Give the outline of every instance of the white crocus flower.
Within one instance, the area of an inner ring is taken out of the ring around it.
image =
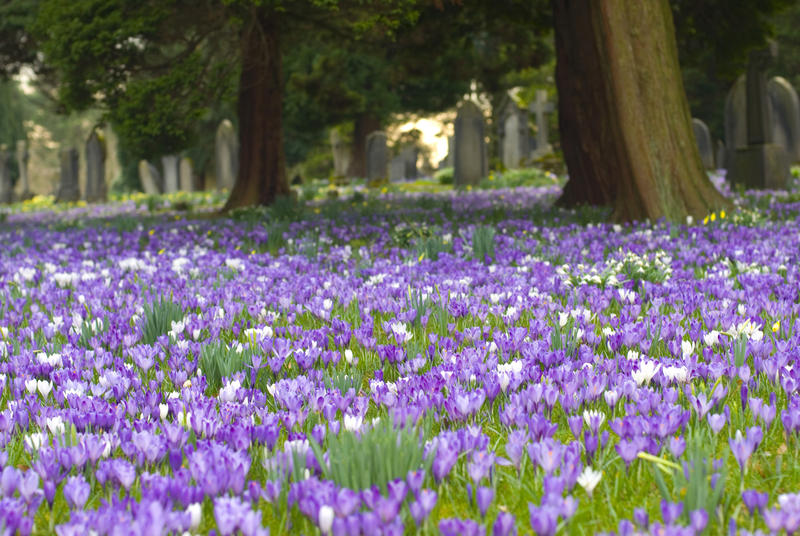
[[[675,381],[679,383],[683,383],[686,382],[688,375],[688,371],[687,367],[679,366],[668,366],[663,368],[662,372],[667,379],[671,381]]]
[[[686,359],[691,356],[695,349],[695,345],[692,341],[682,340],[681,343],[681,347],[683,359]]]
[[[332,527],[334,519],[334,511],[332,507],[327,505],[324,505],[320,508],[318,516],[319,522],[319,527],[322,534],[330,534]]]
[[[589,409],[583,411],[583,419],[587,426],[592,427],[592,421],[596,421],[598,429],[601,426],[605,419],[605,414],[597,410],[587,410]]]
[[[643,360],[639,362],[638,369],[632,372],[632,376],[638,385],[648,384],[659,370],[662,364],[658,364],[654,361],[650,360]]]
[[[52,382],[45,380],[37,380],[37,389],[44,399],[46,398],[52,390],[53,386]]]
[[[363,422],[363,418],[359,416],[354,416],[349,414],[345,414],[343,419],[344,423],[343,423],[346,430],[353,432],[359,431],[361,429]]]
[[[703,338],[706,345],[710,347],[719,343],[719,337],[720,333],[716,330],[713,330],[703,335]]]
[[[344,352],[344,356],[345,360],[348,365],[352,365],[354,357],[352,350],[348,348]]]
[[[37,390],[37,381],[34,377],[25,381],[25,385],[26,391],[30,394],[34,394]]]
[[[163,421],[167,416],[169,411],[169,407],[168,405],[164,403],[160,403],[159,406],[159,411],[160,417]]]
[[[192,503],[187,507],[186,512],[189,516],[190,520],[190,529],[195,530],[199,527],[202,517],[202,505],[199,503]]]
[[[235,400],[236,394],[241,386],[241,384],[238,380],[234,380],[221,389],[219,393],[219,397],[222,402],[232,402]]]
[[[599,483],[602,477],[602,472],[594,470],[590,466],[586,466],[577,480],[577,482],[587,493],[590,497],[595,488]]]

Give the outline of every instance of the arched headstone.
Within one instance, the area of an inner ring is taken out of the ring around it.
[[[168,155],[162,157],[162,163],[164,187],[164,193],[174,193],[178,191],[179,187],[179,157],[176,155]]]
[[[702,120],[693,117],[692,124],[695,138],[700,154],[703,165],[705,169],[715,169],[714,156],[714,151],[710,132],[707,126]]]

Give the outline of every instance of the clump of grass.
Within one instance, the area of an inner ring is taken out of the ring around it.
[[[145,307],[142,324],[142,343],[147,344],[153,344],[161,336],[168,333],[172,328],[172,322],[178,322],[184,318],[184,313],[182,307],[170,297],[160,296],[157,301],[153,301]]]

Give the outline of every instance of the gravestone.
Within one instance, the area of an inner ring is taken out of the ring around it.
[[[410,180],[415,180],[419,177],[419,172],[417,167],[417,163],[419,155],[419,149],[415,146],[407,146],[401,151],[399,156],[402,158],[404,165],[404,178]]]
[[[533,144],[528,123],[527,113],[518,107],[512,98],[508,97],[501,109],[499,116],[499,126],[498,133],[500,141],[500,150],[504,168],[513,169],[521,167],[530,155]]]
[[[488,158],[485,137],[485,125],[483,112],[474,102],[464,101],[458,110],[455,122],[455,136],[453,157],[454,177],[454,186],[460,186],[477,185],[488,173]]]
[[[771,46],[760,50],[754,50],[750,52],[745,83],[745,106],[744,123],[746,134],[746,145],[742,146],[740,141],[742,123],[741,110],[741,97],[734,94],[729,95],[726,105],[726,159],[727,177],[732,184],[742,184],[745,188],[758,189],[785,189],[790,173],[790,155],[784,147],[773,142],[773,125],[767,87],[766,70],[776,53],[775,47]]]
[[[554,103],[547,101],[547,90],[536,90],[536,97],[529,107],[530,111],[535,114],[536,120],[536,146],[532,155],[533,159],[539,158],[553,151],[549,143],[549,125],[547,115],[555,110]]]
[[[390,182],[396,182],[404,180],[406,178],[405,171],[405,162],[404,158],[400,155],[393,157],[389,164],[389,178]]]
[[[21,199],[23,200],[30,199],[33,195],[30,189],[28,174],[29,153],[27,148],[27,144],[25,140],[18,140],[16,143],[16,156],[19,172],[18,190]]]
[[[453,159],[454,151],[454,144],[455,136],[448,136],[447,139],[448,146],[448,150],[447,154],[440,164],[440,168],[453,167],[454,163],[454,157]]]
[[[698,147],[703,165],[705,169],[714,169],[714,151],[710,132],[706,124],[701,120],[696,118],[692,118],[692,125],[696,142]]]
[[[725,143],[721,140],[717,139],[716,141],[715,160],[717,169],[727,169],[726,160],[725,162],[726,152],[726,148]]]
[[[387,137],[385,132],[379,131],[375,131],[367,136],[366,143],[366,159],[367,177],[368,181],[385,180],[388,176],[389,152],[387,145]]]
[[[330,130],[330,140],[334,165],[334,177],[346,177],[351,157],[349,143],[348,145],[336,128]]]
[[[141,160],[139,163],[139,176],[144,192],[149,195],[156,195],[161,193],[160,182],[161,184],[161,178],[158,169],[151,163],[145,160]]]
[[[221,190],[232,190],[237,176],[239,163],[238,161],[239,145],[237,133],[231,121],[226,119],[221,122],[216,133],[215,144],[216,172],[217,188]]]
[[[168,155],[162,157],[163,180],[164,188],[164,193],[168,194],[177,192],[179,188],[179,157],[176,155]]]
[[[58,191],[56,198],[56,202],[77,202],[80,198],[80,194],[78,182],[79,178],[79,158],[78,151],[74,148],[69,148],[61,151],[59,155],[60,159],[60,182]]]
[[[88,202],[102,202],[107,200],[107,189],[105,179],[105,167],[106,153],[103,144],[96,131],[93,131],[88,138],[85,149],[87,179],[85,197]]]
[[[180,161],[179,168],[179,186],[180,190],[188,192],[194,191],[194,173],[191,159],[187,157],[183,157]]]
[[[11,203],[13,198],[12,184],[9,163],[11,154],[6,145],[2,144],[0,147],[0,203],[7,204]]]
[[[797,93],[791,84],[785,79],[781,77],[774,77],[768,81],[767,90],[772,113],[772,130],[773,142],[784,147],[793,162],[800,162],[800,100]]]

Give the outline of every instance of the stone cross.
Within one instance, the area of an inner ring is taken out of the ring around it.
[[[107,189],[105,179],[105,171],[106,151],[96,131],[92,131],[87,141],[85,150],[86,158],[87,179],[85,197],[88,202],[101,202],[106,201],[107,195]]]
[[[389,151],[387,145],[387,136],[385,132],[379,131],[375,131],[368,135],[366,141],[366,159],[367,181],[386,180],[388,177]]]
[[[179,187],[179,157],[176,155],[168,155],[162,157],[162,162],[164,186],[164,193],[174,193],[178,191]]]
[[[56,202],[77,202],[80,198],[80,194],[78,181],[79,179],[79,158],[78,151],[74,148],[69,148],[61,151],[59,155],[60,159],[60,183],[58,192],[56,198]]]
[[[239,164],[238,160],[239,154],[239,145],[237,133],[231,121],[225,119],[220,124],[217,130],[215,141],[216,171],[217,189],[232,191],[237,176]]]
[[[535,99],[529,107],[530,111],[535,114],[537,131],[536,134],[536,148],[534,153],[534,157],[539,157],[552,151],[548,141],[549,137],[549,131],[547,115],[555,110],[553,102],[548,102],[546,90],[538,89],[536,93]]]
[[[473,101],[465,101],[458,110],[455,122],[455,135],[453,163],[454,167],[454,186],[476,186],[482,179],[488,175],[488,157],[485,136],[485,122],[482,110]]]
[[[9,166],[11,155],[6,144],[0,144],[0,203],[8,204],[12,202],[12,184]]]
[[[16,156],[19,172],[19,186],[20,198],[24,200],[32,197],[29,184],[28,171],[29,153],[27,147],[27,142],[24,140],[18,140],[16,143]]]
[[[186,156],[180,159],[179,170],[179,182],[180,190],[190,192],[194,191],[194,174],[192,160]]]
[[[714,150],[711,137],[710,132],[706,124],[701,120],[693,117],[692,123],[696,144],[699,150],[702,162],[705,169],[714,169]]]
[[[161,181],[160,173],[157,168],[146,160],[141,160],[138,166],[140,179],[144,192],[149,195],[156,195],[161,193],[160,185]]]

